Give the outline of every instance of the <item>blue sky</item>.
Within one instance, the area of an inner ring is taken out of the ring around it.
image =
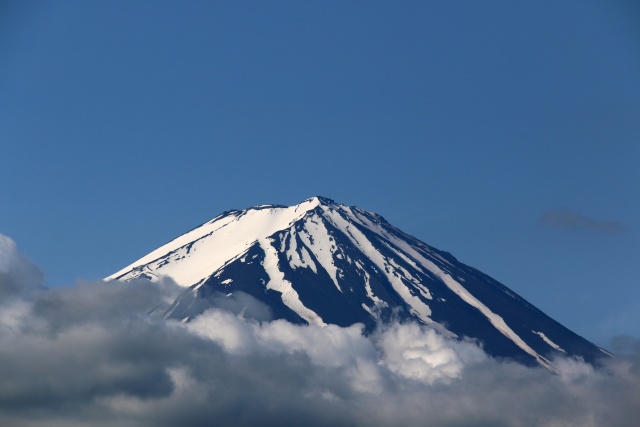
[[[0,232],[14,239],[23,251],[45,271],[47,286],[61,286],[109,275],[181,233],[229,209],[267,203],[294,204],[316,194],[378,212],[396,226],[496,278],[571,329],[601,345],[619,333],[640,336],[640,220],[640,11],[637,1],[573,1],[259,2],[79,1],[34,2],[4,1],[0,9]]]

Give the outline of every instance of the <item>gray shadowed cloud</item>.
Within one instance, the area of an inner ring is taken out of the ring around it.
[[[30,260],[21,253],[12,239],[4,235],[0,234],[0,300],[13,296],[19,295],[26,290],[42,288],[44,275],[40,269]]]
[[[596,220],[578,212],[567,209],[551,209],[542,213],[537,220],[537,224],[543,226],[547,226],[559,229],[563,229],[575,231],[585,231],[598,232],[608,234],[624,234],[629,231],[621,222],[610,220]]]
[[[0,425],[20,427],[135,426],[215,425],[242,426],[268,425],[289,426],[428,426],[435,427],[492,426],[640,426],[640,341],[628,336],[619,341],[628,350],[625,355],[606,360],[599,369],[572,358],[554,361],[559,374],[490,358],[472,341],[450,341],[427,327],[414,324],[392,324],[367,338],[359,325],[343,328],[294,325],[281,320],[261,321],[243,316],[243,306],[261,304],[246,294],[234,300],[215,299],[219,304],[188,323],[154,316],[154,308],[168,304],[178,291],[172,282],[105,283],[101,281],[45,290],[14,283],[10,286],[23,292],[0,302]],[[10,266],[5,269],[13,280],[32,280],[30,270],[13,271]]]

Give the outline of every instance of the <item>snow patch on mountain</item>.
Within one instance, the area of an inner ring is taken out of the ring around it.
[[[339,291],[343,292],[338,282],[338,270],[333,260],[333,254],[337,251],[337,247],[333,239],[324,225],[321,218],[314,214],[307,218],[305,222],[305,229],[298,234],[300,238],[305,245],[328,274]]]
[[[388,261],[374,246],[358,228],[353,226],[341,216],[332,210],[326,208],[325,213],[335,226],[339,227],[348,236],[352,243],[356,246],[384,273],[396,292],[410,305],[413,313],[426,324],[433,323],[432,319],[430,318],[431,312],[430,308],[411,292],[398,273]]]
[[[258,240],[268,237],[276,232],[287,228],[311,210],[319,205],[320,200],[316,197],[307,200],[298,205],[290,207],[271,205],[264,205],[244,211],[234,211],[221,215],[162,246],[129,266],[106,278],[106,280],[127,280],[146,275],[155,281],[159,275],[169,276],[179,285],[187,287],[212,274],[230,260],[244,251]]]
[[[531,332],[541,337],[543,341],[556,350],[560,351],[561,352],[566,353],[566,351],[552,341],[542,332],[537,331],[533,331]]]
[[[306,307],[302,303],[298,294],[293,288],[291,282],[287,281],[278,266],[278,254],[276,250],[268,239],[261,239],[259,243],[265,254],[263,265],[270,279],[266,286],[267,289],[272,289],[282,294],[282,300],[284,304],[310,324],[314,324],[318,326],[327,326],[318,314]]]

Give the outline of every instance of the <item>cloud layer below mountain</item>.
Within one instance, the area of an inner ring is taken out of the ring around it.
[[[157,283],[81,283],[63,288],[41,289],[38,268],[20,254],[10,238],[0,238],[0,302],[0,424],[14,426],[121,426],[296,425],[373,426],[402,425],[457,426],[627,426],[640,424],[640,342],[627,337],[623,340],[629,354],[608,360],[599,369],[572,359],[554,360],[558,374],[488,357],[474,341],[450,341],[430,329],[414,324],[394,324],[366,338],[358,324],[347,328],[299,326],[278,320],[268,322],[268,309],[247,295],[232,296],[189,323],[168,321],[152,314],[154,308],[168,304],[180,289],[168,281]]]

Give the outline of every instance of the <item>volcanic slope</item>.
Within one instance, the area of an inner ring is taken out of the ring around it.
[[[294,206],[262,205],[243,210],[228,211],[171,241],[106,279],[128,281],[138,277],[155,281],[167,275],[186,289],[165,313],[166,317],[188,320],[210,307],[213,298],[238,292],[246,293],[269,306],[274,317],[302,324],[347,326],[360,321],[370,332],[381,322],[414,320],[435,328],[442,334],[457,338],[467,337],[477,340],[490,356],[511,358],[526,364],[551,367],[550,360],[556,355],[580,357],[591,363],[609,354],[552,319],[505,286],[483,273],[460,262],[449,253],[437,250],[391,225],[380,215],[356,207],[339,204],[328,198],[314,197]]]

